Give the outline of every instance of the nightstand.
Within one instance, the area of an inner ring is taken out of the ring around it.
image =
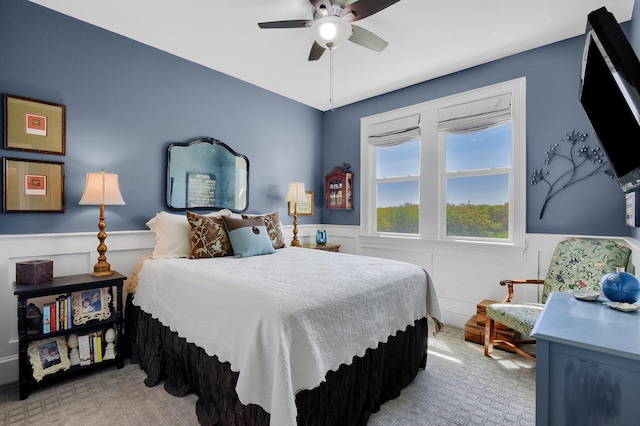
[[[308,248],[334,252],[339,252],[341,245],[337,244],[329,244],[331,243],[321,244],[312,243],[310,244],[302,244],[303,249],[304,248]]]

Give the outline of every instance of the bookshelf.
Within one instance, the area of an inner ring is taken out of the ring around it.
[[[19,377],[20,399],[27,399],[30,388],[37,385],[58,380],[63,377],[77,374],[94,369],[114,365],[122,369],[124,359],[122,348],[124,333],[123,310],[123,285],[126,277],[114,271],[112,275],[96,277],[88,274],[54,277],[52,281],[34,285],[14,283],[14,293],[17,297],[19,352]],[[54,298],[55,301],[46,302],[39,307],[43,315],[43,319],[38,326],[30,328],[27,315],[29,299]],[[49,305],[49,323],[45,324],[45,305]],[[55,307],[54,318],[51,318],[51,304]],[[93,305],[85,303],[93,297]],[[86,352],[81,352],[81,345]]]

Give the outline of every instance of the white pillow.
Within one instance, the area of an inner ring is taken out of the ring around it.
[[[156,259],[177,258],[187,258],[191,255],[190,226],[186,215],[169,213],[164,211],[156,214],[156,216],[149,220],[146,224],[155,235],[156,239],[156,244],[152,253],[151,257]],[[206,216],[223,216],[230,215],[231,211],[226,209],[203,215]]]

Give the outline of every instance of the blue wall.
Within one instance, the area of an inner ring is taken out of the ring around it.
[[[599,144],[578,100],[579,80],[584,40],[582,36],[512,56],[344,107],[332,112],[325,113],[324,130],[324,167],[325,173],[343,162],[351,163],[356,177],[360,178],[360,118],[367,116],[522,77],[526,77],[527,116],[527,176],[544,165],[545,152],[550,143],[555,143],[570,130],[591,134],[584,142],[596,148]],[[548,203],[543,218],[539,218],[546,192],[544,187],[527,185],[527,232],[605,235],[630,235],[624,221],[625,207],[624,196],[617,183],[603,174],[588,177],[582,182],[564,190]],[[353,211],[324,211],[323,218],[326,224],[360,224],[360,186],[355,187],[355,207]],[[628,29],[628,24],[623,24],[623,28]]]
[[[127,206],[106,206],[107,231],[137,229],[146,229],[145,222],[161,210],[167,210],[164,200],[166,148],[171,142],[185,142],[204,136],[217,138],[250,160],[249,212],[280,211],[283,222],[290,223],[285,200],[288,181],[302,181],[317,193],[322,189],[317,178],[322,172],[320,163],[314,159],[321,158],[322,112],[241,81],[23,0],[0,0],[0,92],[66,105],[66,156],[38,154],[0,149],[0,156],[64,162],[66,174],[66,213],[0,213],[0,234],[54,232],[97,231],[98,206],[78,206],[84,187],[85,173],[101,170],[119,174],[120,187]],[[300,223],[321,221],[321,210],[318,204],[316,217],[299,217]]]
[[[343,162],[351,163],[358,183],[360,176],[360,121],[362,117],[524,76],[527,80],[527,175],[541,166],[546,148],[570,130],[593,133],[577,99],[583,36],[513,56],[324,113],[230,77],[33,4],[25,0],[0,0],[0,92],[67,105],[67,156],[25,153],[0,149],[1,156],[66,162],[66,212],[62,214],[0,213],[0,234],[22,233],[95,231],[97,224],[97,207],[76,205],[83,191],[85,173],[102,169],[119,174],[126,206],[107,207],[107,231],[147,228],[143,224],[159,210],[164,210],[165,153],[168,143],[185,142],[205,135],[219,139],[250,159],[250,212],[280,211],[285,223],[290,223],[284,200],[288,181],[300,180],[316,193],[316,215],[299,218],[299,222],[356,225],[360,222],[360,187],[355,187],[355,208],[350,211],[329,211],[323,208],[323,176]],[[527,186],[527,231],[545,233],[628,235],[630,231],[624,224],[624,198],[616,183],[598,175],[568,189],[550,203],[542,220],[538,218],[545,193],[538,187]],[[597,143],[593,134],[586,141],[593,146]],[[635,28],[625,23],[626,30]]]

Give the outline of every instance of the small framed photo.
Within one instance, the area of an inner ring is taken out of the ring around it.
[[[64,212],[65,208],[64,196],[65,192],[64,177],[64,163],[33,160],[27,160],[5,157],[3,163],[4,189],[3,212]]]
[[[105,320],[109,318],[111,314],[110,306],[111,298],[107,287],[88,290],[77,292],[73,292],[71,295],[72,302],[73,322],[74,325],[81,325],[93,320]]]
[[[313,216],[314,200],[314,193],[309,191],[305,192],[306,202],[302,203],[297,203],[297,216]],[[294,203],[288,202],[288,215],[293,217],[294,213]]]
[[[33,372],[33,376],[36,381],[41,381],[44,376],[63,370],[67,370],[71,367],[67,349],[66,341],[64,337],[61,336],[57,337],[36,341],[29,344],[27,351],[29,359]]]
[[[66,144],[65,117],[65,105],[51,103],[5,94],[4,99],[5,124],[4,141],[4,149],[15,150],[65,155]]]

